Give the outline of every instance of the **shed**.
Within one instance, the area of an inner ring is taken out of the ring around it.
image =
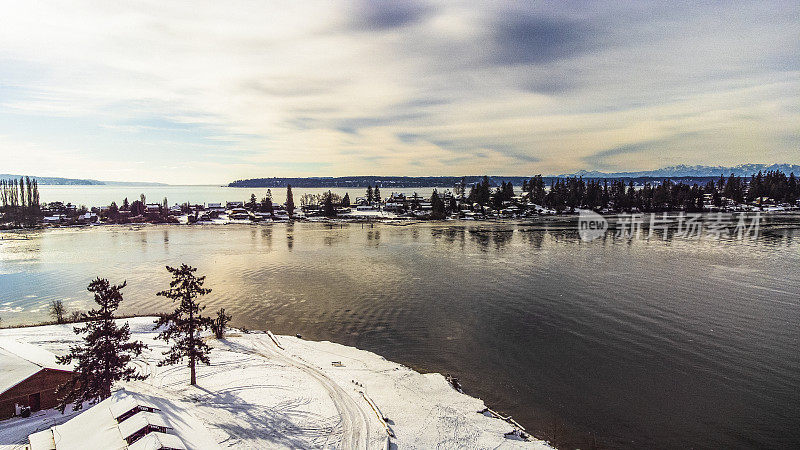
[[[32,411],[55,408],[58,402],[55,393],[57,388],[71,379],[73,375],[72,366],[57,364],[55,355],[37,346],[7,338],[0,338],[0,401],[0,420],[9,418],[19,413],[20,407],[30,407]]]

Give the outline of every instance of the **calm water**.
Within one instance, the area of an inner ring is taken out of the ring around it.
[[[484,398],[488,404],[510,413],[537,433],[585,447],[590,434],[605,446],[660,448],[798,447],[800,435],[800,231],[793,229],[766,231],[758,242],[634,241],[579,242],[576,231],[517,224],[452,223],[400,226],[347,224],[334,226],[309,223],[239,226],[116,226],[30,233],[27,240],[11,240],[21,234],[4,233],[0,246],[0,313],[6,325],[45,319],[47,302],[63,298],[71,309],[85,309],[90,299],[85,287],[95,275],[127,283],[123,313],[153,313],[169,307],[155,292],[168,286],[164,265],[185,262],[198,267],[214,290],[206,299],[209,311],[222,307],[233,313],[236,325],[359,346],[424,371],[450,372],[460,377],[468,393]]]

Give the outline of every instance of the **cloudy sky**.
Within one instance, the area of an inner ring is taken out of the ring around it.
[[[557,174],[581,170],[642,170],[677,164],[800,163],[800,2],[555,1],[551,2],[270,1],[112,2],[0,0],[0,172],[102,179],[178,183],[221,183],[249,177],[369,175]]]

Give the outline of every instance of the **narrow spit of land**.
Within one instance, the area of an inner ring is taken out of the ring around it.
[[[422,374],[369,352],[329,342],[312,342],[289,336],[273,336],[267,333],[230,332],[224,340],[209,339],[212,365],[199,367],[197,387],[188,386],[188,369],[183,366],[158,367],[156,363],[167,346],[161,341],[156,341],[152,326],[154,318],[137,317],[119,320],[130,323],[133,337],[146,343],[150,348],[137,363],[141,371],[149,375],[146,381],[124,384],[124,388],[169,399],[187,414],[204,424],[210,436],[202,438],[205,444],[211,441],[222,448],[551,448],[546,442],[534,440],[526,441],[505,434],[514,430],[512,425],[486,412],[482,401],[456,392],[441,374]],[[0,427],[0,450],[24,448],[28,434],[65,421],[71,416],[50,410],[37,412],[28,419],[15,418],[4,421]],[[56,354],[65,354],[70,344],[78,341],[69,324],[0,330],[0,335],[40,346]]]

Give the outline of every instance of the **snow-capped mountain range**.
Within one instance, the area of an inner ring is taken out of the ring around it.
[[[610,178],[629,177],[633,178],[640,177],[668,177],[672,178],[679,177],[696,177],[715,176],[735,174],[737,176],[744,176],[748,177],[760,171],[764,172],[777,170],[787,174],[792,173],[800,176],[800,165],[792,164],[742,164],[735,166],[713,166],[697,165],[693,166],[683,165],[677,165],[649,171],[621,172],[613,172],[609,173],[605,172],[581,170],[572,174],[563,174],[558,177],[576,177],[581,176],[585,178],[590,177]]]

